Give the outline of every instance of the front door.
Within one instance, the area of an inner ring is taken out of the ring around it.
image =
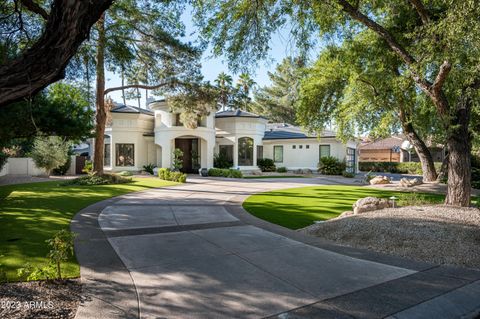
[[[182,150],[183,154],[182,161],[183,159],[183,166],[181,171],[185,173],[195,173],[195,169],[194,165],[195,157],[198,153],[198,139],[194,138],[181,138],[175,140],[175,148]]]

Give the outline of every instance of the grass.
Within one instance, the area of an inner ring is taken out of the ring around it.
[[[277,224],[292,229],[298,229],[310,225],[319,220],[327,220],[336,217],[344,211],[352,210],[352,206],[356,200],[369,196],[383,198],[387,198],[393,196],[399,197],[401,202],[403,195],[407,201],[409,197],[408,193],[381,190],[364,187],[352,186],[339,186],[315,186],[274,191],[265,192],[250,196],[243,204],[243,207],[250,213],[257,217],[272,223]],[[428,202],[439,203],[443,201],[445,195],[427,194],[421,194],[421,198]]]
[[[245,176],[242,178],[247,179],[261,179],[278,178],[303,178],[306,176],[298,175],[262,175],[255,175],[251,176]]]
[[[47,263],[46,256],[49,250],[45,241],[53,236],[57,231],[69,228],[70,221],[75,214],[82,209],[96,202],[112,197],[145,189],[174,185],[178,183],[165,181],[155,178],[134,178],[132,183],[111,185],[81,186],[60,186],[60,181],[0,186],[0,263],[7,274],[9,280],[17,280],[17,269],[23,267],[27,262],[34,266],[40,266]],[[79,266],[74,257],[63,265],[62,275],[70,278],[79,276]]]

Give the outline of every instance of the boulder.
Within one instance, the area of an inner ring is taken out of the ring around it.
[[[399,183],[401,187],[411,187],[423,184],[423,180],[419,178],[407,179],[409,178],[402,178]]]
[[[353,206],[353,214],[360,214],[366,212],[392,207],[392,204],[387,200],[374,197],[368,197],[361,199],[357,200]]]
[[[391,183],[390,179],[386,176],[376,176],[370,180],[370,185],[385,184],[389,184]]]

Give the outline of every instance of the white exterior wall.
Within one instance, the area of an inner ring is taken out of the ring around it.
[[[7,162],[3,168],[0,172],[0,176],[9,175],[20,175],[39,176],[43,176],[47,174],[45,170],[37,167],[34,162],[32,158],[28,158],[24,157],[20,158],[11,157],[13,158],[8,158]],[[66,175],[75,175],[75,154],[71,158],[71,163]]]
[[[257,163],[257,146],[263,145],[263,138],[266,127],[266,120],[262,118],[231,117],[230,117],[216,118],[216,138],[215,153],[218,154],[220,145],[234,145],[233,152],[234,167],[243,170],[258,170]],[[252,138],[254,143],[253,148],[253,166],[238,166],[238,140],[243,137],[247,137]]]
[[[319,145],[330,145],[330,155],[335,157],[342,161],[345,160],[347,147],[356,148],[356,143],[352,141],[347,143],[347,145],[333,138],[322,138],[320,141],[315,138],[308,138],[310,139],[267,140],[263,141],[264,147],[264,158],[268,158],[273,159],[273,150],[275,145],[283,146],[283,162],[274,164],[278,167],[285,167],[288,169],[306,169],[317,170],[319,159]],[[310,145],[308,150],[305,145]],[[293,149],[293,145],[296,145],[296,149]],[[302,144],[302,149],[298,148]]]
[[[138,171],[142,170],[144,165],[152,163],[157,165],[156,151],[153,139],[151,136],[144,136],[145,133],[152,133],[154,125],[154,120],[153,116],[143,114],[113,113],[112,116],[112,126],[106,128],[105,135],[110,136],[110,166],[105,166],[104,169],[108,171]],[[134,166],[116,166],[116,161],[115,154],[116,144],[134,144]]]

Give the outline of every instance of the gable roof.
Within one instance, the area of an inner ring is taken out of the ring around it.
[[[251,118],[265,118],[262,116],[260,116],[256,114],[238,109],[234,110],[222,111],[216,113],[215,116],[217,118],[240,117]]]
[[[396,147],[401,147],[403,142],[405,141],[405,138],[400,136],[391,136],[393,137],[388,137],[383,139],[379,139],[369,143],[361,145],[360,148],[362,150],[372,150],[389,149],[389,150]]]
[[[265,131],[264,140],[289,139],[295,139],[316,138],[319,136],[315,134],[308,134],[303,131],[300,127],[291,125],[286,123],[268,123],[267,126],[267,130]],[[331,131],[326,130],[322,132],[320,137],[329,138],[334,138],[336,137],[335,133]]]
[[[113,113],[131,113],[144,114],[153,116],[155,112],[150,111],[150,110],[137,107],[128,105],[124,105],[119,103],[113,102],[114,106],[111,111]]]

